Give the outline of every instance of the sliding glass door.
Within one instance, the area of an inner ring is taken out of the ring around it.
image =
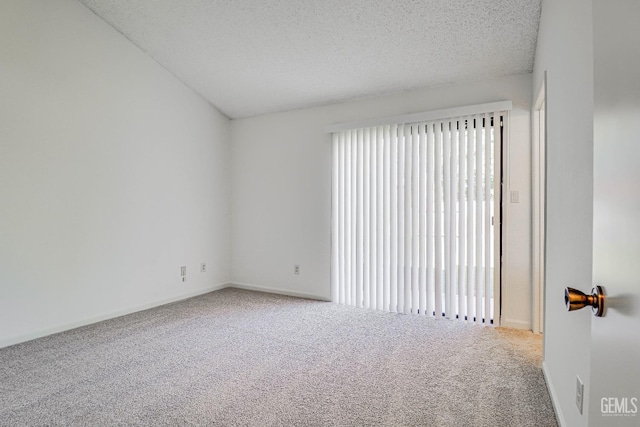
[[[502,123],[505,113],[490,113],[428,122],[389,125],[340,131],[333,134],[332,281],[332,297],[334,301],[355,306],[396,312],[464,319],[471,322],[491,323],[499,310],[500,248],[500,202]]]

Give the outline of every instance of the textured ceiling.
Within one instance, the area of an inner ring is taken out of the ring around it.
[[[416,88],[532,71],[541,5],[540,0],[182,0],[79,0],[229,117],[238,118],[403,91]]]

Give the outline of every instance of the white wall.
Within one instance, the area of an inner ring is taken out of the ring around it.
[[[86,322],[202,292],[229,281],[229,155],[230,121],[77,1],[2,0],[0,8],[0,188],[0,347]],[[188,265],[188,282],[180,283],[179,266]],[[207,273],[198,273],[200,261],[209,263]]]
[[[593,92],[592,3],[579,0],[544,1],[538,39],[533,88],[536,93],[547,70],[547,233],[544,357],[544,369],[562,426],[583,426],[587,424],[587,415],[580,415],[575,404],[576,375],[580,375],[585,385],[585,414],[587,414],[589,389],[589,352],[591,312],[587,310],[569,313],[564,309],[563,288],[570,286],[586,291],[591,289],[592,229]]]
[[[232,121],[232,282],[240,285],[326,299],[330,299],[331,138],[323,132],[326,125],[362,119],[417,112],[503,100],[512,100],[514,105],[511,117],[509,157],[512,162],[506,189],[520,190],[520,204],[507,204],[506,261],[503,320],[510,326],[531,328],[530,241],[530,111],[532,95],[531,75],[519,75],[489,81],[439,87],[402,94]],[[294,264],[299,264],[301,269],[299,277],[293,274]]]

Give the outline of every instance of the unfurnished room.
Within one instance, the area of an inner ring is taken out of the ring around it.
[[[640,425],[640,262],[640,82],[640,2],[593,0],[0,0],[0,426],[506,426],[619,427]]]

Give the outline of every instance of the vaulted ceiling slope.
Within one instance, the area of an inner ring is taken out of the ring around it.
[[[179,0],[79,0],[230,118],[240,118],[397,92],[423,87],[495,77],[532,71],[542,0]]]

